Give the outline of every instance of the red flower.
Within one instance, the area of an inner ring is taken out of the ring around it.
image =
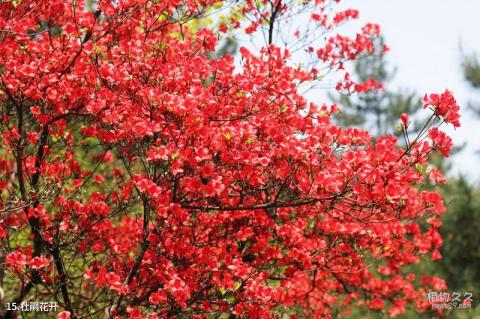
[[[444,132],[435,127],[429,130],[429,136],[431,139],[433,143],[433,147],[441,153],[444,157],[448,157],[451,149],[453,145],[452,139]]]
[[[58,319],[70,319],[71,317],[71,313],[68,311],[63,311],[58,314]]]
[[[48,259],[43,256],[39,256],[41,257],[34,257],[29,263],[30,267],[34,269],[38,269],[43,268],[49,266],[50,263]]]
[[[443,94],[435,94],[425,95],[424,99],[424,108],[429,107],[429,106],[433,108],[436,115],[443,117],[446,122],[451,123],[455,127],[460,127],[460,120],[459,107],[457,104],[455,99],[450,91],[446,90]]]
[[[429,176],[429,178],[432,183],[439,184],[439,185],[444,184],[448,181],[446,179],[443,175],[439,169],[434,168],[430,171]]]
[[[401,120],[405,128],[407,128],[408,127],[410,122],[410,118],[408,114],[404,113],[402,113],[400,117]]]
[[[159,290],[156,292],[152,293],[149,299],[149,301],[153,304],[157,305],[158,304],[166,301],[167,300],[167,296],[165,292],[163,290]]]
[[[6,267],[8,268],[12,268],[18,271],[21,271],[27,264],[27,256],[21,252],[19,251],[15,251],[10,253],[6,256],[5,263]]]
[[[377,81],[373,78],[371,78],[360,84],[355,84],[355,88],[354,86],[355,92],[361,93],[365,93],[368,92],[372,90],[379,90],[383,88],[383,85]]]

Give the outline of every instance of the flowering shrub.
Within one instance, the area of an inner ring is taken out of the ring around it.
[[[84,1],[41,1],[25,0],[0,3],[0,88],[1,118],[0,199],[3,270],[13,275],[2,283],[6,301],[20,302],[33,294],[58,301],[62,309],[59,318],[77,318],[104,313],[107,318],[208,318],[228,314],[248,318],[296,317],[325,318],[347,314],[353,306],[376,310],[387,309],[392,316],[403,312],[408,303],[423,311],[428,305],[423,296],[427,289],[444,289],[444,281],[434,277],[417,278],[403,269],[427,254],[440,259],[439,217],[445,210],[440,194],[421,189],[427,175],[441,185],[445,180],[438,170],[426,171],[430,152],[438,151],[447,157],[453,141],[437,127],[444,122],[459,126],[458,106],[450,93],[426,96],[425,105],[434,111],[416,138],[408,137],[409,116],[401,115],[406,144],[400,148],[394,136],[383,136],[374,141],[367,131],[333,125],[329,118],[339,110],[337,105],[319,105],[309,101],[300,93],[301,85],[318,83],[330,73],[342,75],[337,88],[351,93],[382,88],[375,80],[353,84],[343,64],[373,50],[373,40],[380,32],[378,25],[368,24],[353,38],[333,33],[335,27],[359,16],[356,10],[336,12],[336,2],[318,0],[301,2],[265,1],[223,2],[208,0],[146,0],[96,1],[90,6]],[[293,34],[315,64],[295,65],[296,55],[286,47],[274,44],[274,36],[292,13],[306,11],[315,32],[294,30]],[[257,52],[242,46],[240,52],[241,66],[236,67],[232,55],[212,59],[219,35],[233,31],[250,38],[261,31],[266,32],[266,44]],[[219,21],[204,22],[204,17],[218,9],[227,12]],[[4,318],[13,318],[16,313],[4,310]],[[325,42],[317,41],[320,33],[327,34]]]

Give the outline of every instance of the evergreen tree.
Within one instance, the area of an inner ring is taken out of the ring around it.
[[[386,59],[384,41],[381,37],[376,44],[376,49],[374,54],[364,56],[355,63],[354,70],[354,75],[356,82],[361,83],[365,82],[371,79],[383,84],[384,88],[379,90],[370,90],[366,92],[357,94],[353,96],[342,94],[338,97],[331,95],[330,98],[335,102],[342,106],[342,111],[336,118],[338,123],[346,126],[351,125],[364,127],[379,135],[391,133],[399,136],[400,132],[392,130],[399,122],[400,115],[403,113],[413,114],[421,108],[421,99],[415,92],[408,89],[392,90],[389,87],[396,73],[396,68],[390,68]],[[413,131],[417,130],[419,129],[413,126]]]
[[[469,55],[465,55],[462,62],[462,67],[465,79],[474,90],[480,90],[480,63],[476,54],[471,54]],[[480,104],[476,102],[469,103],[469,108],[478,116],[480,116]]]
[[[480,249],[478,248],[480,223],[480,190],[471,185],[462,175],[455,181],[451,180],[447,185],[445,192],[448,208],[448,212],[444,217],[441,232],[444,237],[444,244],[442,250],[443,257],[440,266],[446,276],[450,289],[457,290],[475,291],[478,297],[478,283],[480,283]]]

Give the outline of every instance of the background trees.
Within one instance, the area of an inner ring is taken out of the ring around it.
[[[476,90],[480,87],[480,65],[478,61],[478,58],[476,54],[465,55],[462,62],[462,66],[464,74],[465,79],[472,88]],[[474,100],[470,106],[472,111],[479,115],[480,113],[479,107]]]

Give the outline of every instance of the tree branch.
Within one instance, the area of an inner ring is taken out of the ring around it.
[[[140,267],[147,249],[148,249],[149,245],[148,238],[149,232],[148,228],[149,224],[150,212],[150,205],[146,197],[142,196],[143,205],[144,209],[143,220],[143,236],[141,245],[140,250],[135,260],[134,264],[130,270],[121,288],[128,286],[136,275]],[[112,318],[113,312],[118,310],[124,295],[119,295],[114,302],[112,307],[110,309],[107,318]]]
[[[336,199],[346,193],[347,191],[334,195],[321,198],[315,198],[293,201],[287,202],[283,202],[277,201],[269,203],[255,205],[239,206],[223,206],[201,205],[197,205],[181,204],[182,208],[187,209],[195,209],[205,211],[237,211],[248,210],[265,209],[272,208],[291,207],[295,207],[314,204],[318,202]]]

